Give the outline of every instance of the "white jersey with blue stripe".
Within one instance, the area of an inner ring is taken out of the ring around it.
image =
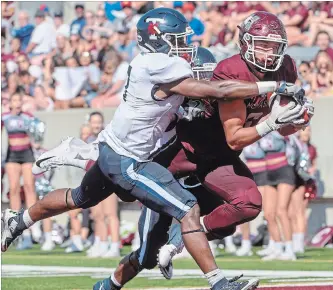
[[[133,59],[129,67],[127,84],[126,85],[123,99],[116,111],[112,121],[102,132],[100,137],[118,154],[132,158],[140,162],[150,161],[160,146],[156,146],[159,139],[161,139],[166,129],[175,116],[184,99],[183,96],[175,94],[163,100],[158,100],[154,94],[160,84],[166,84],[184,78],[193,77],[190,65],[183,59],[179,57],[170,57],[165,54],[157,53],[141,53]]]

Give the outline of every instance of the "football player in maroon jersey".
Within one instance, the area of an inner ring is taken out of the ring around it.
[[[239,155],[243,148],[253,143],[269,133],[276,130],[285,135],[296,131],[307,123],[302,117],[294,121],[295,127],[289,125],[283,128],[272,126],[276,119],[274,106],[270,108],[268,100],[258,95],[246,100],[234,100],[227,102],[211,102],[210,117],[202,118],[195,118],[190,122],[180,122],[177,126],[177,134],[182,142],[188,160],[196,165],[195,175],[205,190],[212,191],[226,202],[219,205],[211,212],[203,217],[201,221],[206,233],[216,238],[222,238],[234,231],[237,225],[254,219],[260,213],[262,205],[261,195],[250,171],[240,159]],[[224,80],[235,79],[251,81],[274,81],[285,80],[292,83],[296,82],[297,76],[295,64],[292,58],[284,53],[287,47],[287,36],[282,22],[275,15],[265,12],[256,12],[247,18],[239,27],[240,54],[235,55],[220,62],[215,69],[212,80]],[[178,251],[174,247],[167,245],[160,252],[161,265],[167,265],[168,253],[172,256]],[[210,197],[201,200],[200,207],[205,207],[204,203],[209,203],[212,208]],[[183,163],[173,164],[176,171],[181,172]],[[306,100],[303,90],[300,94]]]

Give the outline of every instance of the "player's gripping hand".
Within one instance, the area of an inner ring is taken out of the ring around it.
[[[299,86],[292,83],[288,83],[284,81],[282,81],[277,83],[277,88],[273,94],[268,98],[270,108],[275,99],[278,95],[282,96],[289,97],[291,101],[297,102],[302,105],[304,104],[305,96],[305,91]]]
[[[305,112],[306,108],[299,103],[294,101],[290,101],[287,96],[281,95],[276,95],[273,102],[271,102],[271,111],[269,117],[264,121],[260,123],[255,127],[257,131],[260,136],[264,136],[271,132],[279,129],[288,125],[293,124],[293,121],[301,117],[304,112]]]
[[[298,118],[294,120],[293,121],[292,123],[297,126],[305,127],[309,125],[310,123],[311,118],[314,116],[314,105],[312,99],[305,97],[303,107],[305,108],[305,112]]]

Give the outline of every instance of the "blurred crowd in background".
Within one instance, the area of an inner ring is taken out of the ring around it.
[[[41,3],[32,20],[26,11],[16,11],[14,2],[2,2],[2,37],[1,74],[2,110],[7,112],[9,99],[13,93],[18,92],[23,96],[23,109],[30,112],[41,111],[50,111],[63,109],[89,107],[93,108],[114,107],[119,104],[127,75],[127,66],[137,53],[135,26],[140,16],[152,8],[163,6],[174,8],[181,11],[189,21],[194,33],[190,38],[190,42],[209,48],[219,60],[238,53],[238,32],[237,25],[255,11],[262,10],[278,14],[286,27],[289,44],[289,52],[297,61],[299,76],[298,82],[306,89],[308,95],[314,98],[333,96],[333,49],[330,45],[333,37],[333,2],[257,2],[253,1],[237,2],[202,2],[198,1],[190,2],[177,1],[173,2],[156,1],[152,2],[143,1],[131,2],[100,2],[96,11],[87,10],[84,3],[75,5],[76,18],[65,24],[63,11],[51,11],[46,3]]]

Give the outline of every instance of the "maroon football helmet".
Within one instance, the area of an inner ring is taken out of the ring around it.
[[[261,72],[274,71],[278,70],[282,63],[287,45],[288,42],[286,32],[283,24],[276,15],[266,12],[260,11],[252,14],[246,19],[243,22],[238,28],[240,29],[239,36],[239,42],[242,56],[247,63],[254,65],[255,68]],[[255,47],[255,41],[261,41],[274,42],[279,44],[277,51],[273,53],[264,53],[267,56],[264,62],[260,61],[255,58],[255,52],[263,54],[263,50],[257,51]],[[270,59],[274,61],[267,61]]]

